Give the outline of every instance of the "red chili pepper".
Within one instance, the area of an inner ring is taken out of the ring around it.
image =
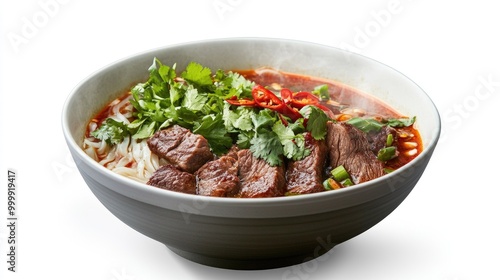
[[[301,91],[303,92],[298,92],[294,94],[293,95],[293,99],[292,97],[291,104],[292,106],[297,108],[301,108],[308,105],[315,105],[319,103],[320,99],[316,96],[308,92],[305,92]]]
[[[291,90],[287,88],[283,88],[280,93],[281,95],[281,97],[285,104],[289,104],[292,100],[293,98],[293,94]]]
[[[272,109],[274,110],[280,108],[284,104],[282,100],[272,92],[259,84],[252,89],[252,95],[257,104],[261,107],[266,108]]]
[[[264,108],[268,108],[290,118],[294,121],[302,117],[302,115],[295,109],[289,106],[282,100],[272,92],[261,85],[256,85],[252,90],[252,95],[258,106]]]
[[[226,100],[227,102],[232,105],[239,106],[255,106],[256,104],[255,100],[247,98],[238,99],[236,98],[238,97],[234,96]]]
[[[320,99],[316,96],[308,92],[302,92],[292,93],[291,89],[284,88],[280,91],[281,99],[268,89],[261,85],[257,85],[252,90],[252,95],[253,99],[247,98],[238,99],[234,96],[226,100],[230,104],[238,106],[251,106],[271,109],[289,118],[293,121],[303,117],[298,110],[305,106],[312,105],[321,109],[332,118],[333,114],[330,109],[320,104]],[[282,122],[284,119],[281,115]],[[284,121],[285,125],[286,121]]]
[[[279,112],[282,114],[289,117],[291,120],[295,122],[298,119],[303,117],[301,113],[295,108],[293,108],[288,105],[284,104],[284,107],[282,112]]]

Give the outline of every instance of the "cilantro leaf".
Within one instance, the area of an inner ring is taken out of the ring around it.
[[[189,63],[184,72],[182,72],[181,76],[186,80],[199,86],[200,87],[209,86],[213,84],[212,78],[211,76],[212,74],[210,69],[199,64],[195,62],[190,62],[192,63]]]
[[[112,118],[107,118],[101,125],[100,127],[92,132],[91,133],[92,136],[103,141],[105,141],[109,144],[117,144],[121,142],[125,136],[128,136],[128,130],[126,125],[122,122],[120,122]]]
[[[306,129],[311,132],[312,137],[317,140],[324,140],[327,133],[327,123],[329,119],[327,115],[324,112],[324,111],[315,106],[309,105],[304,107],[300,111],[300,113],[307,118],[307,122]]]
[[[230,104],[226,103],[223,113],[223,119],[227,130],[232,131],[242,130],[243,131],[249,131],[253,129],[253,125],[252,121],[251,116],[255,114],[252,108],[245,107],[241,106],[236,108],[235,110],[230,110]]]
[[[243,131],[238,134],[238,135],[236,143],[239,148],[242,149],[246,149],[250,148],[251,144],[251,138],[252,140],[254,136],[254,132],[252,131],[247,131],[249,132]]]
[[[282,143],[293,140],[295,136],[295,134],[291,128],[286,126],[280,121],[279,121],[275,123],[272,128],[272,131],[275,132],[278,137]]]
[[[137,139],[145,139],[150,137],[154,134],[157,123],[154,121],[150,121],[152,122],[144,123],[143,123],[139,129],[132,137],[132,138]]]
[[[221,70],[218,70],[214,78],[214,84],[216,87],[215,93],[223,99],[227,99],[231,97],[242,98],[252,98],[251,91],[255,85],[255,83],[251,81],[246,79],[238,73],[232,72],[225,72]]]
[[[283,153],[283,147],[275,133],[271,131],[266,131],[255,135],[255,137],[251,139],[250,144],[251,142],[250,150],[255,157],[263,159],[272,166],[276,166],[282,164],[283,161],[281,157]]]
[[[207,101],[207,97],[201,94],[199,94],[197,89],[191,86],[189,86],[186,91],[185,94],[182,104],[182,106],[192,111],[200,111],[203,107]]]
[[[202,117],[201,123],[198,126],[193,128],[193,133],[203,135],[207,140],[212,150],[215,154],[220,155],[227,152],[232,145],[232,138],[228,135],[223,122],[221,114],[214,117],[215,116],[209,115]]]
[[[295,152],[293,158],[291,159],[296,160],[300,160],[310,155],[311,154],[311,150],[306,148],[305,145],[306,141],[305,140],[304,134],[298,134],[295,138],[295,144],[298,148]]]
[[[303,134],[299,134],[295,135],[294,131],[289,127],[285,126],[282,122],[276,122],[273,126],[272,130],[276,133],[280,141],[283,146],[283,153],[287,158],[295,160],[299,160],[310,153],[310,151],[306,151],[305,146],[305,142]]]
[[[251,115],[251,119],[254,126],[254,131],[257,133],[264,133],[264,130],[266,130],[278,120],[278,117],[275,116],[274,112],[268,109],[265,109],[261,110],[256,114]]]

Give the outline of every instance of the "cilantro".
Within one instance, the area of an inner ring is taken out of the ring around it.
[[[107,118],[101,125],[100,127],[92,132],[91,133],[92,136],[103,141],[105,141],[109,144],[117,144],[122,141],[124,137],[128,135],[128,130],[126,125],[122,122],[120,122],[112,118]]]
[[[236,141],[236,145],[241,149],[246,149],[250,148],[251,144],[250,142],[253,138],[254,136],[254,132],[252,131],[249,132],[243,131],[239,133]]]
[[[270,126],[274,124],[278,119],[275,112],[270,110],[271,109],[264,109],[260,111],[258,112],[260,113],[251,115],[251,119],[254,126],[254,129],[256,133],[263,133],[267,130],[268,130]]]
[[[286,142],[287,141],[291,141],[294,139],[295,135],[295,134],[291,128],[286,126],[281,122],[277,122],[273,125],[272,129],[276,134],[282,143]]]
[[[207,101],[207,97],[203,94],[199,94],[197,89],[191,86],[189,86],[185,92],[185,96],[182,103],[182,106],[192,111],[200,111],[203,107]]]
[[[208,115],[203,117],[200,124],[193,129],[193,133],[199,134],[205,137],[209,143],[212,150],[215,154],[220,155],[226,152],[232,145],[232,138],[227,135],[227,132],[223,123],[221,115],[214,116]]]
[[[256,157],[265,159],[271,166],[281,165],[283,161],[281,156],[283,153],[283,147],[275,133],[271,131],[266,131],[255,135],[250,141],[251,145],[250,150],[253,154]]]
[[[304,134],[300,134],[296,136],[295,139],[294,143],[297,148],[294,151],[292,159],[295,160],[300,160],[310,155],[311,151],[310,149],[306,149],[305,145],[305,141]]]
[[[154,121],[152,121],[148,123],[143,123],[138,130],[132,137],[135,139],[145,139],[150,137],[154,134],[157,123]]]
[[[231,131],[238,131],[236,130],[249,131],[253,129],[251,116],[255,114],[252,108],[240,106],[235,108],[237,109],[231,111],[230,107],[231,107],[229,103],[226,103],[223,113],[223,117],[226,128]]]
[[[305,140],[303,134],[299,134],[295,135],[294,131],[288,125],[288,127],[284,125],[280,122],[276,122],[273,126],[272,130],[275,132],[283,146],[283,152],[286,157],[291,159],[296,160],[300,159],[310,154],[310,150],[305,148]]]
[[[252,97],[251,93],[251,89],[255,86],[255,83],[251,81],[246,79],[238,73],[232,72],[225,72],[219,69],[216,73],[214,80],[214,85],[216,86],[215,93],[223,99],[227,99],[234,96],[239,99],[244,97],[248,98]]]
[[[194,62],[190,62],[192,63],[189,63],[184,72],[182,72],[181,77],[188,81],[201,87],[213,85],[212,77],[212,74],[210,69],[199,64]]]
[[[327,121],[329,120],[328,116],[324,112],[324,111],[315,106],[310,105],[303,107],[299,112],[308,119],[307,122],[306,129],[311,132],[312,137],[317,140],[324,140],[327,133]]]

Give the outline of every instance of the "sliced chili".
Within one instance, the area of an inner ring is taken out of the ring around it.
[[[301,91],[303,92],[298,92],[294,94],[293,95],[293,99],[292,97],[291,104],[292,106],[297,108],[301,108],[308,105],[317,105],[320,101],[320,99],[316,96],[308,92],[305,92]]]
[[[252,95],[258,106],[264,108],[268,108],[288,117],[293,121],[295,121],[303,116],[298,112],[298,110],[289,106],[281,99],[272,92],[261,85],[256,85],[252,90]]]
[[[256,104],[255,100],[247,98],[238,99],[236,98],[238,97],[234,96],[226,100],[227,102],[232,105],[239,106],[256,106]]]
[[[252,89],[252,95],[257,104],[261,107],[265,108],[274,109],[272,110],[279,108],[284,104],[282,100],[272,92],[259,84]]]
[[[282,88],[280,92],[281,96],[282,99],[285,104],[290,104],[293,98],[293,94],[291,90],[287,88]]]
[[[312,105],[317,107],[324,111],[329,117],[333,117],[332,111],[327,107],[320,104],[320,99],[312,93],[300,91],[302,92],[293,93],[290,89],[284,88],[280,91],[281,98],[268,89],[261,85],[256,85],[252,90],[252,95],[253,99],[247,98],[238,99],[234,96],[225,100],[230,104],[238,106],[249,106],[267,108],[277,112],[289,118],[293,121],[303,117],[298,110],[305,106]],[[282,122],[284,119],[281,116]]]

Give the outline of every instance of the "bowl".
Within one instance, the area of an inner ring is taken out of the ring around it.
[[[364,232],[389,215],[410,193],[423,173],[438,141],[440,130],[440,117],[435,105],[422,89],[408,78],[392,68],[369,58],[332,47],[292,40],[260,38],[235,38],[231,39],[218,39],[174,45],[148,51],[122,59],[94,73],[85,79],[69,94],[62,111],[62,128],[69,149],[81,175],[98,200],[116,217],[135,230],[164,244],[174,252],[187,259],[210,266],[234,269],[265,269],[287,266],[311,260],[327,252],[335,246]],[[335,80],[365,91],[389,104],[405,115],[418,117],[416,125],[421,134],[424,150],[413,161],[394,172],[371,181],[339,190],[297,196],[270,198],[223,198],[199,196],[163,190],[146,185],[116,174],[100,165],[83,152],[81,147],[87,122],[103,107],[137,82],[148,79],[148,68],[156,56],[166,65],[177,64],[177,70],[181,71],[192,60],[214,69],[248,69],[270,66],[281,70]]]

